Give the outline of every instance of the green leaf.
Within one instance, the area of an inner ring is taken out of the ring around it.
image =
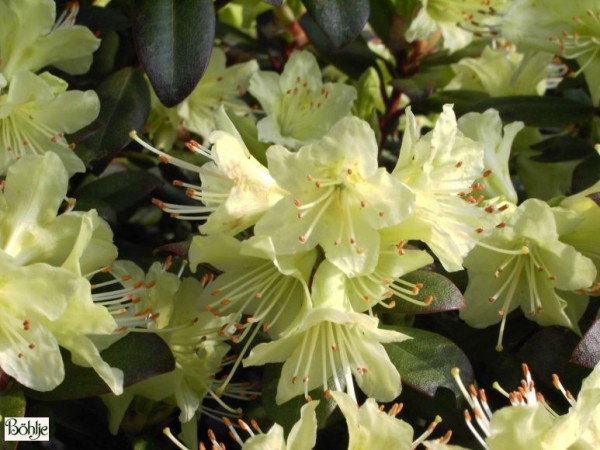
[[[99,116],[94,122],[72,136],[72,141],[77,143],[76,152],[86,164],[90,164],[92,173],[100,174],[111,160],[124,146],[130,142],[129,131],[134,130],[140,132],[146,121],[150,108],[150,96],[147,84],[144,78],[142,71],[127,67],[113,74],[100,85],[97,90],[101,105]]]
[[[421,68],[416,74],[409,78],[398,78],[391,81],[391,84],[411,98],[417,101],[426,97],[436,90],[441,88],[448,84],[455,74],[449,66],[439,66],[426,66]]]
[[[299,20],[300,25],[318,52],[319,56],[353,78],[358,79],[368,68],[376,65],[376,60],[380,57],[372,51],[362,37],[358,37],[349,45],[341,49],[336,49],[314,20],[311,15],[305,14]]]
[[[157,176],[141,170],[128,170],[130,171],[118,172],[107,175],[85,185],[76,191],[74,195],[77,198],[76,209],[88,209],[93,208],[96,202],[99,201],[110,205],[113,210],[118,213],[137,203],[155,189],[163,183]]]
[[[597,319],[585,334],[571,355],[571,362],[573,362],[584,367],[593,368],[600,362],[600,319]]]
[[[594,154],[594,148],[588,139],[570,136],[555,136],[544,140],[536,144],[531,146],[532,149],[541,151],[541,154],[531,158],[535,161],[542,162],[558,162],[562,161],[582,159],[591,154]]]
[[[572,124],[576,124],[591,121],[593,114],[593,107],[588,103],[584,103],[565,98],[555,97],[521,96],[511,96],[492,98],[474,105],[473,110],[477,112],[483,112],[491,107],[498,110],[504,122],[508,123],[516,121],[523,121],[527,126],[542,127],[561,127]]]
[[[600,172],[600,156],[596,153],[589,156],[576,166],[573,172],[572,183],[572,192],[576,193],[584,190],[591,186],[598,181],[598,175]]]
[[[215,12],[212,0],[138,0],[133,11],[133,35],[138,56],[160,101],[167,107],[175,106],[186,98],[194,88],[204,73],[209,61],[215,35]]]
[[[470,362],[462,350],[450,340],[440,335],[420,329],[394,326],[389,328],[411,336],[413,339],[397,343],[384,344],[392,363],[397,367],[402,379],[402,383],[410,386],[414,389],[433,397],[440,386],[452,390],[458,400],[462,395],[459,388],[451,375],[451,369],[455,367],[459,368],[461,378],[466,385],[473,383],[473,372]]]
[[[356,101],[353,106],[353,114],[367,121],[371,118],[374,111],[385,112],[385,106],[381,89],[381,81],[378,72],[374,67],[370,67],[362,74],[356,85],[358,96]]]
[[[369,0],[303,0],[303,3],[310,14],[331,42],[335,48],[339,48],[349,44],[359,35],[368,20],[370,8],[369,4]]]
[[[282,365],[280,364],[267,364],[264,369],[262,388],[262,402],[267,413],[273,422],[276,422],[282,426],[287,434],[295,423],[300,417],[300,409],[306,403],[306,399],[302,396],[298,396],[278,406],[275,401]],[[337,406],[332,397],[326,400],[322,387],[309,392],[313,400],[319,400],[320,402],[316,410],[316,414],[318,423],[318,428],[320,429],[326,426],[328,419]],[[345,382],[340,375],[339,380],[341,385],[345,387]]]
[[[462,294],[456,285],[448,278],[435,272],[424,270],[419,270],[410,273],[402,277],[403,280],[414,284],[422,283],[423,285],[418,294],[413,297],[417,301],[425,302],[430,295],[434,298],[429,306],[420,306],[402,299],[394,297],[396,301],[396,305],[393,309],[380,310],[388,315],[401,314],[431,314],[446,311],[462,309],[464,306],[464,299]]]
[[[123,370],[124,374],[124,387],[129,386],[155,376],[172,371],[175,367],[175,360],[169,347],[159,336],[147,333],[131,333],[112,345],[101,353],[103,359],[113,367]],[[38,399],[54,401],[84,398],[109,393],[110,390],[93,369],[76,365],[71,362],[69,352],[62,350],[65,367],[65,379],[57,388],[49,392],[28,391],[28,395]]]
[[[3,421],[5,417],[22,417],[25,415],[26,405],[26,400],[22,388],[14,382],[9,388],[0,391],[0,442],[2,450],[13,450],[17,447],[18,441],[9,442],[5,441],[4,434],[4,426]]]

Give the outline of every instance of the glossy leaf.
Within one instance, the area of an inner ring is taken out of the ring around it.
[[[440,335],[420,329],[404,327],[389,327],[397,331],[409,335],[412,339],[397,343],[384,344],[392,363],[397,367],[402,379],[402,383],[410,386],[414,389],[433,397],[439,387],[444,387],[453,391],[457,399],[462,395],[451,374],[451,368],[459,367],[461,378],[465,384],[473,383],[473,371],[469,360],[460,348],[451,341]]]
[[[596,154],[592,154],[576,166],[573,172],[572,183],[572,189],[573,193],[576,193],[586,189],[598,181],[598,175],[600,172],[600,155]]]
[[[101,105],[99,116],[94,122],[74,135],[71,139],[77,143],[76,152],[83,159],[84,163],[91,165],[91,171],[96,174],[102,172],[106,166],[123,147],[130,142],[129,131],[134,130],[140,132],[146,121],[150,108],[150,96],[147,84],[141,71],[128,67],[113,74],[100,85],[97,90]]]
[[[593,368],[600,362],[600,319],[597,319],[585,334],[573,352],[571,357],[571,361],[584,367]]]
[[[527,125],[537,127],[562,127],[567,125],[583,123],[591,120],[593,113],[593,107],[589,104],[575,101],[570,99],[557,97],[519,96],[493,98],[473,105],[473,112],[483,112],[490,108],[498,110],[504,122],[522,121]]]
[[[123,370],[124,374],[124,388],[144,380],[170,371],[175,368],[175,360],[169,347],[161,338],[156,335],[148,333],[131,333],[112,345],[101,353],[104,360],[113,367]],[[93,369],[76,365],[71,362],[69,352],[63,351],[63,359],[65,366],[65,379],[54,391],[46,392],[29,391],[29,395],[35,398],[52,401],[84,398],[109,393],[109,388],[100,378]]]
[[[368,20],[370,7],[369,0],[303,0],[303,4],[324,33],[332,43],[334,47],[339,48],[349,44],[359,35]]]
[[[396,297],[396,305],[393,309],[385,310],[385,314],[431,314],[445,311],[458,310],[464,308],[464,298],[460,291],[452,281],[440,274],[431,271],[421,270],[409,273],[401,278],[404,280],[414,284],[421,283],[423,285],[418,294],[413,297],[415,300],[423,302],[427,300],[430,295],[433,298],[429,306],[421,306]]]
[[[350,44],[341,49],[336,49],[310,14],[306,14],[300,18],[299,22],[302,28],[318,52],[320,57],[354,78],[359,78],[363,72],[374,65],[378,57],[368,46],[364,39],[359,37]]]
[[[136,4],[132,18],[134,39],[138,56],[158,97],[163,104],[169,107],[175,106],[186,98],[194,88],[204,73],[209,61],[215,35],[215,12],[212,0],[140,0]]]
[[[0,418],[11,417],[22,417],[25,415],[26,407],[26,399],[21,387],[15,383],[6,389],[0,391]],[[17,447],[18,441],[8,442],[4,440],[4,426],[2,422],[0,433],[0,441],[2,450],[13,450]]]
[[[118,213],[138,202],[163,183],[156,175],[143,171],[132,171],[116,172],[100,178],[83,186],[75,192],[75,197],[77,198],[76,209],[89,209],[89,207],[94,207],[95,202],[100,201],[110,205],[113,210]]]

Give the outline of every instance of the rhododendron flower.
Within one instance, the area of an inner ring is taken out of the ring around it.
[[[359,407],[355,400],[343,392],[334,391],[331,394],[345,417],[348,428],[349,438],[348,450],[360,450],[372,448],[391,448],[401,450],[417,449],[432,434],[436,427],[442,420],[438,415],[421,436],[413,440],[414,429],[406,422],[395,417],[401,412],[403,405],[395,402],[386,413],[383,405],[379,406],[373,398],[369,398]],[[452,433],[447,433],[444,437],[440,438],[438,442],[447,443]]]
[[[250,227],[273,205],[283,196],[284,192],[277,184],[267,169],[250,154],[239,134],[233,134],[223,131],[215,131],[211,136],[212,148],[206,148],[193,141],[187,145],[190,150],[212,160],[201,167],[170,156],[140,140],[135,132],[130,133],[131,137],[146,148],[160,156],[161,160],[200,174],[201,186],[176,180],[175,185],[185,187],[188,196],[203,203],[197,206],[168,204],[155,199],[155,203],[165,211],[180,219],[203,220],[207,222],[200,226],[200,231],[207,234],[226,233],[233,235]],[[231,125],[231,131],[237,133],[229,120],[224,116]],[[220,114],[226,114],[221,110]]]
[[[580,0],[576,2],[571,2],[559,0],[549,0],[541,3],[535,0],[514,0],[507,9],[501,24],[502,32],[505,37],[520,48],[540,50],[552,53],[568,59],[576,59],[586,79],[595,105],[600,101],[600,41],[597,37],[600,33],[600,8],[596,0]]]
[[[308,250],[320,244],[326,252],[326,258],[350,276],[372,272],[377,263],[380,239],[378,230],[400,223],[412,212],[414,194],[406,186],[377,165],[377,145],[373,131],[366,122],[356,118],[343,118],[319,142],[301,147],[295,154],[280,146],[271,146],[267,152],[269,170],[279,185],[290,192],[269,210],[257,223],[254,230],[256,235],[265,235],[271,237],[276,252],[280,254],[291,254]]]
[[[524,126],[523,122],[513,122],[503,127],[499,113],[492,108],[482,113],[467,113],[458,120],[458,128],[465,136],[484,145],[484,169],[487,176],[477,181],[484,187],[480,193],[488,198],[501,197],[513,203],[517,203],[517,195],[510,176],[509,165],[512,144],[516,135]]]
[[[564,214],[559,210],[555,212],[544,202],[530,198],[520,205],[509,220],[472,250],[464,262],[469,274],[469,283],[464,296],[466,307],[459,314],[469,325],[482,328],[500,322],[502,323],[498,343],[500,349],[507,315],[519,306],[528,317],[542,325],[559,325],[578,330],[577,322],[583,313],[587,304],[587,297],[577,295],[574,291],[590,287],[595,280],[596,270],[594,263],[571,246],[560,242],[559,230],[568,226],[568,220],[579,222],[579,218]]]
[[[30,72],[18,72],[6,89],[0,86],[0,174],[4,174],[9,166],[17,159],[27,154],[42,154],[46,152],[56,153],[61,159],[69,174],[85,171],[84,164],[74,152],[64,137],[65,133],[72,133],[91,123],[98,116],[100,107],[99,100],[94,91],[68,91],[66,82],[47,73],[36,75]]]
[[[254,433],[246,423],[240,420],[239,423],[241,428],[252,435],[245,442],[233,427],[229,425],[232,437],[241,445],[242,450],[263,450],[267,449],[288,450],[309,450],[313,449],[316,443],[317,420],[315,410],[320,401],[310,401],[300,408],[300,418],[293,426],[286,440],[284,436],[284,431],[282,427],[276,423],[269,429],[267,433],[263,433],[258,429]],[[213,445],[217,445],[218,449],[218,444],[213,439]]]
[[[567,414],[559,415],[552,409],[536,389],[527,365],[523,364],[524,377],[518,390],[507,392],[495,382],[494,388],[510,400],[511,405],[492,412],[488,404],[484,390],[477,391],[473,385],[468,392],[460,379],[458,369],[453,369],[452,373],[475,416],[475,424],[469,412],[465,411],[466,424],[485,450],[496,450],[528,448],[537,450],[594,449],[600,441],[600,364],[596,366],[590,375],[584,381],[576,400],[570,392],[566,391],[557,375],[553,375],[553,386],[562,393],[571,406]],[[453,448],[445,445],[432,447],[440,450]]]
[[[507,45],[495,48],[487,46],[478,58],[464,58],[452,66],[455,76],[445,89],[450,90],[472,90],[485,92],[493,97],[520,95],[543,95],[549,85],[556,81],[560,66],[553,66],[551,62],[553,57],[551,53],[541,52],[525,55],[516,51],[516,46]]]
[[[207,69],[195,88],[185,100],[176,107],[178,116],[183,122],[184,127],[206,138],[216,129],[214,117],[215,112],[223,105],[229,114],[248,115],[252,110],[241,97],[247,89],[250,78],[258,69],[258,63],[254,60],[226,67],[226,56],[223,50],[215,46],[212,52]]]
[[[298,321],[298,325],[273,342],[257,345],[243,362],[245,366],[260,365],[273,362],[284,362],[277,390],[276,401],[281,404],[300,394],[308,398],[308,391],[321,386],[327,396],[331,390],[344,390],[356,399],[352,374],[363,392],[379,401],[390,401],[399,395],[401,389],[400,376],[381,343],[400,342],[410,338],[400,332],[378,329],[378,319],[351,310],[342,272],[330,269],[334,266],[322,264],[317,270],[312,285],[313,307]],[[344,389],[338,377],[343,377],[345,384]]]
[[[250,79],[249,92],[258,99],[267,116],[257,123],[259,139],[264,142],[277,143],[292,149],[315,142],[325,135],[338,120],[350,114],[350,109],[357,95],[354,87],[341,83],[322,83],[321,72],[315,57],[310,52],[298,51],[291,55],[281,75],[266,71],[259,71]]]
[[[0,365],[3,371],[30,388],[43,391],[51,390],[63,381],[64,371],[59,345],[70,351],[76,364],[92,367],[116,394],[122,392],[123,375],[121,371],[110,367],[101,357],[98,349],[88,335],[109,335],[116,330],[117,324],[107,309],[93,303],[89,281],[82,272],[99,263],[111,262],[117,252],[111,242],[112,234],[99,224],[96,213],[67,212],[57,217],[57,211],[67,192],[68,176],[58,157],[51,152],[41,156],[23,158],[9,168],[4,191],[0,196],[0,260],[2,277],[0,302],[3,324],[0,333]],[[90,254],[89,250],[98,250],[98,254]]]
[[[88,28],[74,24],[78,9],[74,1],[55,24],[56,4],[53,0],[1,0],[0,5],[0,72],[8,83],[20,72],[36,72],[45,67],[52,65],[69,74],[82,74],[88,71],[92,61],[92,53],[98,48],[100,41]]]
[[[317,256],[315,251],[285,256],[276,255],[269,239],[257,237],[241,242],[230,236],[229,235],[194,236],[189,253],[190,263],[193,271],[199,263],[208,263],[223,273],[208,285],[200,298],[205,309],[218,316],[232,314],[237,322],[242,314],[249,316],[244,324],[237,325],[238,329],[245,330],[241,336],[245,337],[253,324],[259,325],[272,336],[278,336],[296,322],[303,311],[309,307],[310,301],[307,284]],[[235,335],[236,341],[241,338]]]
[[[494,0],[482,2],[481,0],[464,0],[459,2],[451,0],[419,0],[422,5],[417,15],[411,23],[406,33],[406,39],[410,42],[417,40],[427,40],[433,33],[440,32],[443,38],[443,47],[451,51],[455,51],[465,47],[472,41],[474,32],[486,25],[490,26],[497,22],[494,16],[497,12],[502,11],[507,1],[503,0]]]
[[[407,123],[397,164],[392,174],[412,189],[416,194],[414,214],[407,220],[394,228],[394,232],[404,240],[417,239],[426,243],[440,260],[446,271],[456,271],[462,269],[462,259],[475,244],[478,238],[478,230],[485,228],[489,222],[484,209],[477,206],[479,200],[469,193],[483,188],[475,182],[484,174],[484,154],[483,145],[464,136],[458,128],[455,116],[451,105],[445,105],[442,112],[432,131],[421,137],[415,117],[408,107],[406,116]]]

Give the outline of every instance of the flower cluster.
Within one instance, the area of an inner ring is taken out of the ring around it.
[[[244,449],[275,448],[309,449],[317,445],[317,428],[331,426],[323,418],[338,406],[346,422],[348,448],[451,449],[449,432],[437,440],[428,440],[441,419],[429,411],[398,420],[403,383],[432,396],[442,386],[464,395],[474,415],[464,413],[475,440],[484,448],[596,448],[599,439],[600,365],[587,349],[585,365],[593,369],[576,400],[555,377],[554,383],[572,407],[561,416],[537,393],[526,365],[522,386],[510,394],[495,386],[512,404],[493,413],[483,391],[464,387],[455,369],[456,386],[447,383],[449,363],[470,369],[468,356],[493,348],[521,358],[507,333],[520,320],[540,334],[522,339],[541,339],[546,332],[583,334],[598,311],[593,299],[600,293],[600,182],[597,177],[600,9],[596,1],[470,0],[386,1],[382,12],[373,11],[359,39],[327,55],[344,14],[333,21],[329,5],[234,0],[221,11],[215,42],[197,52],[176,48],[164,67],[145,71],[149,48],[167,48],[189,34],[187,14],[198,19],[198,9],[175,2],[163,17],[150,2],[139,12],[98,0],[80,16],[98,29],[75,24],[80,6],[71,1],[57,18],[55,0],[0,0],[0,398],[9,388],[22,397],[57,400],[97,395],[105,405],[110,433],[138,437],[161,429],[180,448],[204,448],[205,435],[215,449],[224,449],[214,420]],[[265,413],[276,422],[265,434],[255,421],[240,419],[244,404],[262,394]],[[132,42],[140,65],[112,79],[119,92],[102,92],[103,106],[95,92],[101,77],[131,63],[132,49],[120,42]],[[166,81],[181,85],[163,91],[175,106],[167,109],[151,89]],[[150,46],[141,23],[147,19],[160,29]],[[433,346],[448,350],[448,361],[429,361]],[[205,74],[195,73],[188,56],[202,56]],[[69,393],[77,373],[87,373],[86,383]],[[254,56],[252,42],[277,41]],[[547,107],[554,118],[534,117],[532,111]],[[83,130],[78,152],[68,135]],[[166,424],[175,421],[181,433],[178,441]],[[209,1],[205,26],[216,16]],[[184,60],[190,77],[177,78]],[[466,333],[486,338],[465,344]],[[157,252],[171,253],[162,263],[155,260]],[[492,327],[491,342],[478,329]],[[443,312],[430,321],[417,315]]]

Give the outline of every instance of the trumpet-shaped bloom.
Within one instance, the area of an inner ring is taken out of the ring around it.
[[[98,264],[112,261],[117,251],[109,240],[113,237],[100,222],[95,212],[83,213],[67,212],[58,216],[56,212],[66,193],[68,176],[56,154],[48,153],[43,156],[23,158],[9,168],[4,191],[0,196],[0,245],[2,281],[0,285],[0,306],[4,324],[0,333],[0,365],[5,372],[30,388],[43,391],[51,390],[63,381],[64,371],[59,345],[69,350],[76,364],[91,366],[116,394],[122,391],[123,374],[120,370],[110,367],[101,357],[98,349],[89,336],[110,334],[116,330],[116,323],[108,310],[92,301],[90,285],[82,272]]]
[[[226,233],[234,235],[250,227],[273,205],[283,196],[284,192],[277,184],[267,169],[251,155],[222,109],[219,113],[224,115],[230,125],[232,134],[224,131],[217,131],[212,134],[210,139],[213,144],[211,150],[193,141],[187,145],[190,150],[212,160],[201,167],[172,157],[152,147],[139,139],[135,132],[130,133],[132,137],[144,147],[159,155],[162,162],[168,162],[199,174],[201,181],[201,186],[176,180],[173,184],[187,188],[186,192],[188,196],[204,204],[196,206],[169,204],[156,200],[155,203],[165,211],[180,219],[197,220],[206,220],[199,230],[206,234]]]
[[[353,375],[360,388],[369,396],[382,401],[389,401],[399,395],[401,389],[400,376],[381,343],[400,342],[410,338],[398,332],[378,329],[378,319],[351,310],[343,274],[326,262],[317,268],[312,287],[314,308],[305,313],[296,327],[288,331],[276,341],[257,345],[243,362],[245,366],[260,365],[273,362],[284,362],[276,396],[277,403],[281,404],[300,394],[308,398],[308,391],[321,386],[327,395],[331,390],[341,391],[343,381],[347,392],[355,399]]]
[[[568,221],[579,222],[579,218],[553,211],[546,203],[532,198],[521,204],[506,224],[495,233],[481,242],[464,260],[469,276],[469,283],[465,295],[466,308],[459,314],[470,326],[483,327],[502,322],[498,345],[500,346],[507,314],[519,306],[527,316],[541,325],[561,325],[577,330],[577,323],[587,304],[587,299],[572,292],[590,287],[595,280],[596,270],[594,263],[571,246],[563,243],[559,239],[560,228],[569,226]],[[560,220],[555,219],[558,213]]]
[[[75,1],[55,24],[56,4],[53,0],[1,0],[0,5],[0,72],[9,83],[20,72],[26,71],[36,72],[45,67],[51,65],[71,74],[81,74],[87,72],[92,62],[92,53],[98,48],[100,41],[87,27],[74,25],[77,9]]]
[[[92,91],[68,91],[66,82],[47,73],[38,76],[30,72],[20,72],[14,76],[6,92],[0,88],[0,174],[4,174],[9,166],[17,159],[27,154],[42,154],[46,152],[56,153],[61,159],[70,175],[85,170],[84,164],[74,152],[64,137],[65,133],[72,133],[91,123],[98,116],[100,105],[96,93]]]
[[[421,8],[406,33],[406,39],[410,42],[417,40],[426,40],[434,33],[439,32],[444,39],[443,47],[451,51],[455,51],[465,47],[473,40],[473,31],[479,31],[482,25],[494,25],[497,21],[494,16],[505,7],[506,0],[494,0],[482,2],[481,0],[464,0],[459,2],[451,0],[420,0]]]
[[[316,259],[316,251],[286,256],[277,256],[269,239],[264,237],[255,237],[243,243],[230,236],[221,234],[209,236],[197,236],[193,239],[189,254],[192,270],[200,263],[207,263],[223,272],[215,281],[211,282],[200,297],[205,309],[218,316],[232,314],[237,321],[242,314],[248,315],[247,323],[237,327],[249,330],[251,324],[262,324],[262,328],[273,336],[277,336],[293,325],[309,306],[310,300],[307,283]]]
[[[545,52],[536,52],[527,56],[516,51],[515,46],[502,46],[498,48],[486,46],[479,58],[464,58],[452,66],[455,76],[445,89],[450,90],[473,90],[485,92],[493,97],[517,95],[543,95],[548,85],[548,77],[556,77],[556,71],[552,71],[551,61],[553,54]]]
[[[319,142],[302,147],[295,154],[280,146],[271,146],[267,152],[269,170],[280,186],[290,192],[269,210],[255,225],[255,234],[270,236],[277,254],[291,254],[308,250],[320,245],[325,250],[326,258],[350,276],[372,272],[377,262],[379,251],[379,229],[398,224],[408,216],[412,210],[414,198],[412,191],[382,168],[377,168],[377,145],[374,134],[367,123],[356,118],[343,118]]]
[[[283,73],[279,75],[273,72],[259,71],[250,79],[249,92],[258,99],[266,114],[257,124],[259,139],[264,142],[277,143],[292,149],[315,142],[325,135],[337,121],[349,114],[352,105],[357,95],[354,87],[340,83],[322,83],[321,74],[316,58],[310,53],[305,51],[298,51],[293,53],[284,68]]]
[[[567,414],[559,415],[546,403],[536,389],[527,365],[523,364],[524,377],[518,390],[508,393],[499,386],[494,387],[510,400],[511,405],[492,412],[487,402],[484,390],[478,392],[472,385],[469,393],[460,380],[457,369],[453,369],[453,374],[476,417],[476,426],[472,421],[470,413],[465,411],[467,425],[484,449],[489,450],[519,449],[524,448],[539,450],[555,450],[572,449],[591,450],[597,448],[600,438],[600,365],[596,366],[590,375],[584,380],[577,399],[563,387],[558,376],[553,375],[553,384],[564,396],[571,406]],[[436,450],[451,449],[451,446],[434,446]]]
[[[595,263],[597,270],[600,268],[600,236],[598,232],[598,227],[600,223],[600,206],[599,202],[600,192],[600,181],[587,189],[562,200],[559,206],[569,210],[575,212],[581,220],[573,229],[564,231],[560,237],[561,241],[572,246]],[[593,288],[593,292],[597,293],[600,286],[598,277],[600,274],[597,274],[596,282]]]
[[[286,441],[284,435],[284,431],[282,427],[276,423],[271,427],[267,433],[262,433],[254,434],[244,442],[231,426],[233,436],[241,446],[242,450],[309,450],[313,449],[316,443],[317,420],[315,410],[320,401],[312,401],[305,404],[300,411],[300,418],[293,426]],[[242,421],[243,429],[248,430],[250,429],[246,423]]]
[[[374,399],[368,398],[360,408],[352,398],[343,392],[332,392],[331,394],[343,413],[348,426],[349,438],[348,450],[359,450],[371,448],[393,448],[399,450],[409,450],[413,448],[413,430],[409,424],[380,409]]]
[[[484,168],[486,176],[478,181],[483,187],[481,193],[488,198],[501,197],[513,203],[517,203],[517,194],[511,179],[509,169],[509,162],[512,144],[516,135],[524,126],[523,122],[514,122],[503,127],[499,113],[492,108],[482,113],[467,113],[458,120],[458,129],[467,137],[484,144]]]
[[[559,55],[568,59],[576,59],[585,77],[591,93],[594,104],[598,105],[600,98],[600,41],[597,37],[600,33],[600,8],[596,0],[582,0],[575,2],[567,2],[560,0],[551,0],[543,2],[532,0],[516,0],[508,7],[501,24],[503,35],[510,41],[516,44],[521,48],[540,50]]]
[[[394,232],[403,239],[417,239],[426,243],[437,256],[447,271],[456,271],[462,269],[462,260],[475,244],[479,230],[486,227],[489,221],[483,208],[477,206],[478,200],[469,194],[483,187],[475,183],[484,173],[484,156],[483,145],[464,136],[459,130],[451,105],[445,105],[442,113],[432,131],[421,137],[416,122],[415,116],[407,109],[407,124],[403,139],[399,160],[392,174],[412,189],[416,194],[414,214],[406,221],[395,228]]]
[[[185,128],[207,138],[216,128],[214,117],[215,112],[222,106],[230,113],[241,115],[248,115],[252,110],[241,98],[247,89],[250,78],[258,69],[258,63],[254,60],[226,67],[226,55],[220,48],[214,47],[206,71],[198,84],[187,98],[177,106],[177,112]]]

